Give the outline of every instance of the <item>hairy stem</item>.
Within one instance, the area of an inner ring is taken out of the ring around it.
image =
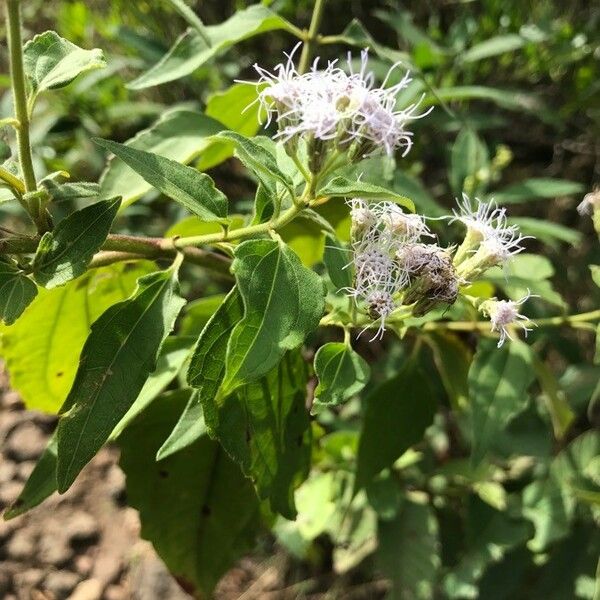
[[[29,119],[23,62],[23,55],[20,12],[20,0],[6,0],[6,19],[11,80],[15,114],[18,124],[16,131],[19,159],[26,194],[37,191],[37,186],[32,159],[29,128]],[[42,201],[40,197],[32,197],[26,200],[26,206],[40,233],[47,230],[48,226]]]
[[[311,21],[309,28],[307,37],[302,49],[298,70],[300,74],[305,73],[308,69],[312,56],[315,44],[317,43],[318,33],[322,18],[326,0],[315,0]]]

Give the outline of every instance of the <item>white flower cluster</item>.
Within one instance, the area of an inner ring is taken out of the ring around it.
[[[350,295],[366,305],[369,315],[381,324],[373,339],[380,338],[385,330],[385,321],[402,303],[417,304],[426,300],[428,306],[440,302],[454,302],[458,293],[458,285],[449,255],[435,244],[422,244],[419,240],[424,236],[433,237],[422,217],[414,214],[406,214],[394,203],[385,201],[369,204],[363,199],[352,199],[350,203],[351,209],[354,276],[354,287],[349,290]]]
[[[412,316],[421,316],[439,304],[451,305],[456,301],[461,286],[493,266],[502,265],[512,256],[524,250],[521,244],[523,238],[516,227],[507,223],[506,210],[492,203],[486,204],[477,199],[473,203],[465,195],[451,221],[460,221],[468,228],[464,241],[456,251],[452,248],[444,249],[433,243],[422,243],[422,237],[433,237],[423,218],[415,214],[406,214],[395,204],[387,201],[371,203],[359,198],[349,201],[352,223],[352,240],[354,275],[354,286],[348,291],[360,305],[364,305],[369,315],[381,324],[373,339],[380,338],[385,330],[385,321],[400,306],[410,307]],[[500,346],[510,336],[509,327],[518,323],[527,333],[526,318],[518,313],[518,307],[528,299],[530,295],[518,301],[500,300],[495,299],[484,301],[479,310],[491,319],[492,330],[500,333]]]
[[[339,67],[336,61],[330,61],[324,69],[319,69],[319,58],[315,60],[309,72],[299,75],[294,65],[293,58],[298,45],[287,57],[287,61],[276,66],[272,73],[256,64],[255,68],[260,76],[258,83],[260,104],[267,113],[269,121],[274,117],[279,127],[278,137],[287,142],[291,141],[300,135],[322,141],[335,140],[336,147],[349,150],[349,154],[358,160],[382,150],[391,155],[397,148],[401,148],[404,156],[412,146],[412,132],[406,130],[406,123],[429,113],[417,114],[418,102],[400,110],[395,110],[397,94],[411,82],[408,72],[398,84],[385,88],[386,84],[397,65],[391,68],[381,87],[375,87],[373,73],[368,71],[368,50],[361,52],[361,67],[356,73],[352,70],[350,53],[348,57],[348,73]]]

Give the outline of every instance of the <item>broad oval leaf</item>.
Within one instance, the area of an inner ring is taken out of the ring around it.
[[[85,50],[62,38],[55,31],[47,31],[36,36],[25,44],[23,50],[23,59],[25,75],[30,88],[29,104],[31,108],[37,94],[43,91],[62,87],[68,84],[81,74],[97,68],[102,68],[106,66],[102,51],[99,49]]]
[[[16,321],[35,298],[38,292],[35,283],[17,268],[8,263],[0,260],[0,318],[5,324],[10,325]]]
[[[287,354],[276,367],[260,380],[246,385],[227,397],[202,396],[206,413],[211,415],[209,425],[211,433],[217,437],[222,445],[232,458],[241,465],[243,472],[252,479],[261,498],[268,499],[272,510],[289,519],[295,519],[294,489],[308,474],[311,450],[311,433],[308,413],[305,406],[306,398],[307,367],[300,353],[296,351]]]
[[[369,380],[370,370],[368,363],[348,345],[344,343],[335,343],[331,342],[320,347],[315,356],[314,361],[315,372],[319,382],[315,392],[315,405],[335,405],[343,403],[362,390]]]
[[[387,200],[403,206],[414,213],[415,206],[412,200],[391,190],[385,188],[371,183],[359,181],[353,181],[339,175],[328,182],[318,189],[317,195],[325,197],[337,197]]]
[[[107,237],[120,205],[120,198],[109,200],[101,201],[74,212],[61,221],[53,231],[45,233],[40,242],[33,263],[33,274],[36,281],[48,289],[62,285],[84,273],[93,255],[101,246]]]
[[[206,221],[223,220],[227,215],[227,198],[221,191],[217,189],[211,177],[193,168],[153,153],[139,150],[127,145],[96,138],[95,143],[109,150],[134,170],[156,189],[181,204],[193,213]]]
[[[138,277],[149,272],[151,263],[137,261],[135,265],[124,263],[95,269],[62,287],[49,290],[41,289],[29,308],[15,324],[3,331],[0,353],[4,360],[14,389],[19,392],[28,409],[54,413],[58,411],[65,399],[73,382],[77,368],[78,360],[92,322],[110,306],[125,299],[133,291]]]
[[[260,521],[259,505],[251,482],[242,475],[238,466],[230,460],[219,444],[204,436],[189,446],[157,463],[155,459],[157,451],[174,426],[183,408],[187,396],[176,393],[164,395],[156,401],[124,432],[119,441],[121,452],[120,465],[126,474],[128,503],[139,511],[143,538],[150,540],[170,570],[187,589],[195,589],[198,596],[209,598],[215,585],[224,572],[234,564],[237,559],[251,549]]]
[[[301,345],[307,335],[317,328],[324,311],[324,286],[318,275],[302,265],[297,255],[282,241],[268,240],[249,240],[239,245],[235,251],[235,257],[232,267],[244,305],[244,317],[233,329],[227,350],[226,369],[222,393],[230,393],[237,386],[256,380],[273,368],[286,352]]]
[[[180,163],[189,163],[213,143],[212,136],[223,129],[223,124],[199,112],[179,109],[175,109],[166,113],[152,126],[137,133],[136,136],[126,142],[128,147],[153,153]],[[100,180],[102,197],[122,196],[122,207],[126,207],[153,188],[150,184],[120,159],[114,157],[109,162]]]
[[[525,409],[529,399],[527,390],[535,377],[531,348],[519,340],[512,341],[497,349],[495,340],[488,339],[480,341],[478,349],[470,369],[468,378],[470,402],[472,445],[471,461],[478,465],[493,444],[496,436],[500,434],[514,417]]]
[[[407,450],[422,439],[425,429],[432,423],[436,408],[435,394],[430,386],[429,378],[413,360],[404,365],[398,375],[377,387],[366,400],[367,404],[359,446],[355,489],[366,486],[379,473],[385,468],[390,466]]]
[[[229,19],[217,25],[204,27],[204,32],[208,37],[210,44],[194,29],[190,29],[180,36],[165,56],[154,66],[129,84],[130,89],[142,89],[175,80],[190,74],[216,55],[240,41],[259,34],[279,29],[294,30],[288,22],[266,7],[260,4],[256,4],[243,10],[239,10]]]
[[[133,404],[150,373],[154,370],[161,345],[174,326],[175,320],[185,301],[178,295],[177,269],[173,268],[143,276],[138,282],[138,287],[131,297],[111,307],[92,325],[91,332],[84,346],[74,384],[61,410],[62,415],[57,428],[58,446],[57,482],[59,493],[68,489],[80,471],[107,440],[113,429]]]

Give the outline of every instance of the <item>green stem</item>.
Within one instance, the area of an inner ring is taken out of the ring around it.
[[[20,6],[20,0],[6,0],[6,18],[8,37],[10,68],[15,115],[18,121],[19,125],[16,131],[20,164],[26,192],[36,192],[37,186],[31,152],[29,125],[29,119],[23,62],[23,55],[21,31]],[[45,218],[43,203],[39,197],[32,197],[27,203],[30,214],[37,226],[40,234],[49,228]]]
[[[27,101],[23,62],[20,11],[20,0],[7,0],[7,25],[10,67],[15,114],[19,124],[17,135],[20,163],[25,185],[26,191],[31,192],[37,189],[30,148],[29,129],[29,118],[27,110]]]
[[[176,248],[183,248],[191,246],[197,246],[214,244],[222,242],[227,242],[247,237],[251,237],[267,233],[271,230],[275,230],[282,227],[292,221],[305,207],[305,202],[294,205],[285,211],[278,217],[271,221],[241,228],[226,232],[222,232],[197,236],[184,237],[173,240],[173,246]]]
[[[308,69],[312,56],[314,47],[317,42],[318,32],[321,22],[326,1],[327,0],[315,0],[311,21],[305,43],[304,43],[300,59],[298,71],[301,74],[305,73]]]
[[[546,318],[530,321],[531,324],[537,327],[552,327],[564,325],[571,325],[576,326],[582,323],[588,323],[593,321],[600,320],[600,310],[595,310],[584,313]],[[460,331],[472,331],[489,330],[490,326],[489,322],[485,321],[453,321],[445,322],[440,321],[436,322],[431,322],[423,324],[423,331],[441,329]]]
[[[213,45],[205,26],[201,19],[196,14],[183,0],[168,0],[176,11],[190,26],[194,28],[209,48]]]

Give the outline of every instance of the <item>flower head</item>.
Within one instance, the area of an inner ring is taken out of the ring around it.
[[[519,313],[519,307],[527,301],[531,296],[529,293],[518,301],[489,299],[481,304],[480,311],[490,318],[491,326],[491,331],[499,332],[500,336],[498,344],[498,348],[502,346],[507,339],[512,339],[509,328],[514,325],[518,325],[522,328],[526,335],[531,329],[526,325],[530,322],[527,317]]]
[[[412,146],[412,133],[406,129],[407,123],[429,113],[417,114],[419,102],[400,110],[395,109],[397,94],[411,82],[408,72],[396,85],[385,87],[387,80],[398,65],[393,66],[381,87],[375,87],[373,73],[368,70],[368,50],[361,51],[360,69],[355,72],[352,68],[351,55],[348,56],[348,67],[345,71],[334,61],[329,62],[323,69],[319,69],[319,59],[315,60],[310,70],[304,74],[297,73],[293,61],[298,45],[287,57],[287,61],[276,66],[272,73],[257,65],[254,66],[260,77],[256,85],[261,87],[257,99],[270,120],[273,116],[279,124],[278,137],[288,143],[299,136],[305,136],[307,140],[335,140],[334,146],[349,150],[349,156],[359,159],[382,150],[391,155],[397,148],[401,148],[404,156]]]
[[[458,203],[459,210],[454,212],[453,221],[459,221],[467,227],[467,232],[463,241],[455,254],[454,259],[458,274],[467,281],[478,276],[491,267],[498,265],[503,265],[513,256],[525,250],[521,243],[527,237],[521,235],[516,225],[508,225],[505,208],[500,208],[493,202],[485,203],[476,198],[472,201],[464,194],[462,201]]]

